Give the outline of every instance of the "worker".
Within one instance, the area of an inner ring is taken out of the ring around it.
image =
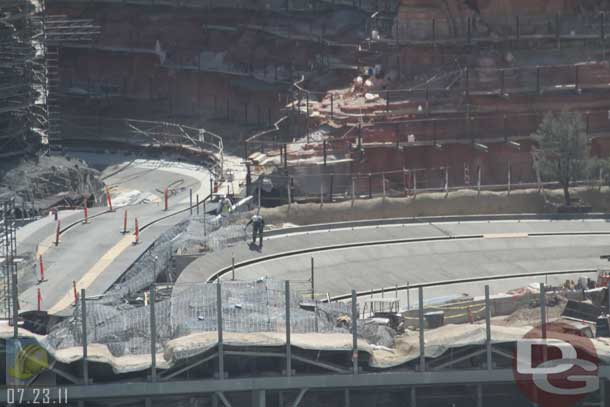
[[[246,225],[246,229],[252,223],[252,244],[256,244],[257,235],[259,239],[259,247],[262,248],[263,234],[264,227],[265,223],[263,217],[258,213],[254,215]]]

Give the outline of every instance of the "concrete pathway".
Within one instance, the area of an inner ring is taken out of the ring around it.
[[[55,223],[46,219],[39,221],[42,226],[30,225],[31,232],[22,239],[23,247],[33,248],[36,243],[43,254],[46,281],[25,290],[20,296],[21,311],[35,310],[37,306],[37,289],[40,288],[42,298],[41,309],[48,310],[50,314],[57,314],[70,307],[74,300],[72,282],[76,281],[77,291],[86,287],[88,296],[100,295],[107,290],[161,233],[188,216],[188,211],[153,225],[141,233],[140,245],[133,245],[134,220],[137,216],[140,228],[152,221],[167,215],[177,213],[189,206],[189,189],[192,188],[194,197],[199,192],[201,200],[209,194],[209,172],[202,167],[195,167],[187,164],[147,160],[136,160],[104,180],[111,188],[114,197],[135,190],[146,196],[157,196],[154,200],[129,206],[115,208],[114,212],[101,214],[86,224],[80,223],[61,234],[59,247],[53,244]],[[166,186],[174,190],[169,199],[169,211],[163,211],[163,191]],[[65,217],[61,212],[62,226],[78,219],[79,215],[71,213]],[[128,234],[121,234],[125,209],[128,213]],[[102,212],[106,209],[93,209]]]
[[[191,283],[205,281],[218,271],[231,265],[231,257],[235,257],[236,263],[298,250],[321,248],[332,245],[353,244],[358,246],[290,255],[263,261],[237,268],[236,279],[251,280],[266,276],[276,279],[305,280],[310,278],[310,263],[313,256],[315,265],[315,291],[320,294],[333,296],[348,293],[353,289],[364,291],[385,287],[390,288],[400,285],[455,280],[471,277],[488,277],[523,273],[608,267],[608,263],[599,259],[601,254],[610,254],[610,225],[606,221],[589,220],[585,221],[521,221],[473,222],[397,225],[292,234],[265,239],[263,251],[251,251],[246,241],[226,250],[205,255],[190,264],[183,272],[178,280],[175,292],[179,295],[181,287]],[[438,240],[381,244],[370,246],[358,243],[377,242],[421,238],[429,238]],[[536,233],[560,233],[581,232],[590,234],[574,236],[532,236]],[[483,284],[470,284],[476,295],[483,295]],[[436,296],[456,292],[454,288],[437,291]],[[508,289],[509,283],[505,281],[497,289]],[[522,278],[516,286],[528,285]],[[464,239],[454,239],[460,236],[478,236]],[[230,272],[222,278],[231,278]]]

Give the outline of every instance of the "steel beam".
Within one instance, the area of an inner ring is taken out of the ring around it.
[[[364,373],[356,375],[340,375],[336,374],[291,376],[238,378],[222,380],[211,379],[167,382],[143,382],[117,383],[65,386],[72,400],[97,400],[114,398],[187,396],[197,394],[221,392],[234,392],[260,390],[275,391],[309,388],[310,390],[340,388],[362,389],[404,386],[443,385],[458,385],[484,383],[514,383],[513,369],[495,369],[490,372],[486,370],[474,370],[427,372],[408,372]],[[32,388],[26,388],[23,394],[23,402],[35,400],[36,396]],[[600,376],[608,377],[610,370],[600,366]],[[6,403],[7,392],[0,392],[0,403]],[[51,391],[51,401],[55,400],[55,392]]]

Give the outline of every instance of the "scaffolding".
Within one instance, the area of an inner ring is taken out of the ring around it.
[[[0,222],[1,233],[0,238],[0,256],[2,260],[0,271],[0,320],[10,320],[14,317],[15,308],[18,308],[16,299],[17,285],[16,248],[15,201],[10,200],[1,203]]]
[[[0,157],[20,155],[32,150],[36,145],[46,142],[47,115],[46,108],[46,77],[43,15],[44,11],[44,3],[34,0],[0,0],[0,9],[3,13],[0,17]]]
[[[49,138],[57,137],[59,129],[59,73],[58,64],[60,47],[67,44],[91,42],[95,35],[99,34],[99,26],[92,24],[92,20],[78,19],[69,19],[64,16],[47,16],[44,0],[0,0],[0,67],[0,157],[17,156],[36,151],[40,148],[49,145]]]

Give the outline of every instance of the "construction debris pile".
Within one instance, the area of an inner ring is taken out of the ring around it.
[[[100,178],[99,172],[91,168],[83,161],[69,157],[53,156],[42,156],[29,160],[24,160],[13,166],[12,163],[0,167],[0,199],[4,198],[15,197],[17,208],[21,208],[23,203],[27,203],[28,208],[36,208],[44,212],[53,207],[71,207],[80,206],[84,197],[89,197],[93,200],[103,195],[103,182]],[[8,168],[6,172],[2,172],[2,167]]]

